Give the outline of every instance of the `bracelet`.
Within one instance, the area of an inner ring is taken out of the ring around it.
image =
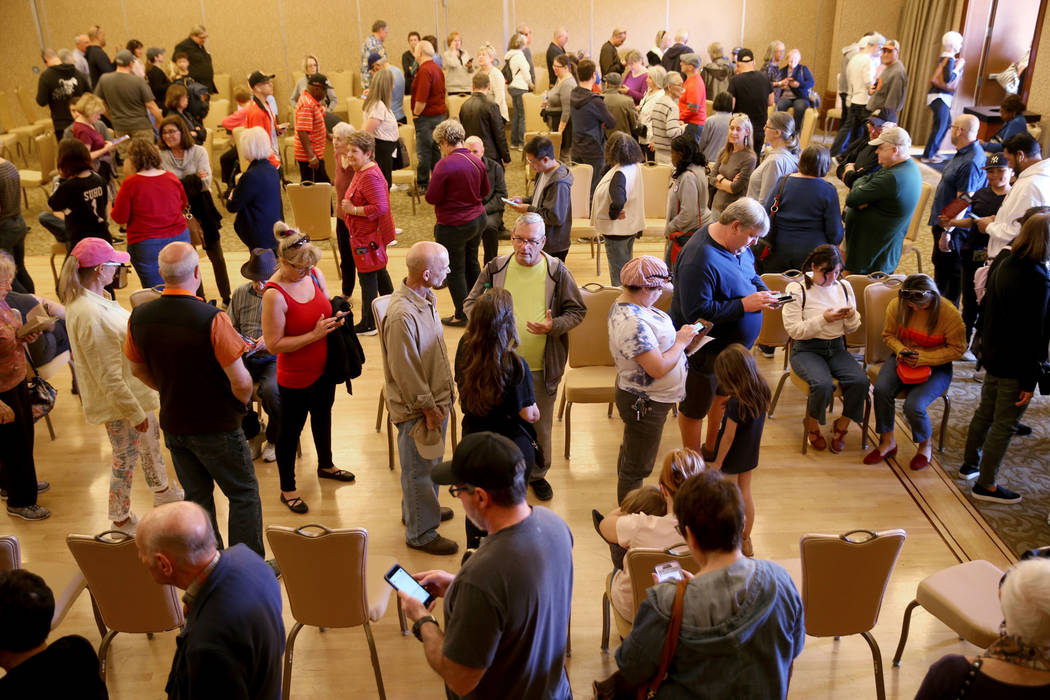
[[[421,631],[421,626],[427,623],[432,623],[439,626],[437,620],[431,615],[427,615],[420,618],[413,624],[412,631],[413,635],[420,641],[423,642]]]

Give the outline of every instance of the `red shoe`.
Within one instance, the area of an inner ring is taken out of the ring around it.
[[[912,471],[919,471],[928,467],[930,463],[930,459],[920,452],[915,455],[911,460],[909,466]]]
[[[894,447],[884,454],[880,452],[878,448],[874,449],[863,458],[863,463],[869,465],[875,464],[893,457],[897,454],[897,446]]]
[[[827,449],[827,443],[819,428],[817,429],[808,431],[808,440],[810,445],[816,450],[821,451]]]

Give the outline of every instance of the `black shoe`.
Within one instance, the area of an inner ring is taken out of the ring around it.
[[[1032,434],[1032,428],[1028,425],[1022,423],[1018,423],[1017,427],[1014,434],[1017,436],[1022,437],[1028,436]]]
[[[470,557],[476,552],[476,548],[469,548],[465,550],[463,555],[461,559],[461,568],[465,564]]]
[[[282,494],[280,494],[280,501],[288,507],[293,513],[302,514],[308,512],[308,506],[300,497],[287,498]]]
[[[994,490],[987,489],[979,484],[974,484],[972,491],[973,497],[979,500],[995,503],[1010,504],[1018,503],[1023,499],[1020,495],[1000,485]]]
[[[317,472],[318,478],[335,480],[343,482],[351,482],[355,481],[355,475],[351,472],[341,469],[327,470],[318,468]]]
[[[541,501],[550,501],[553,497],[553,489],[547,480],[542,478],[529,482],[537,499]]]
[[[377,334],[377,328],[373,325],[366,325],[363,323],[358,323],[353,328],[353,330],[356,335],[373,336]]]
[[[467,324],[467,319],[458,317],[452,316],[441,319],[442,323],[447,326],[454,327],[465,327]]]
[[[604,537],[601,532],[600,527],[601,522],[603,521],[605,516],[596,509],[592,509],[592,523],[596,532],[604,539]]]
[[[959,470],[959,478],[969,481],[975,479],[979,474],[979,467],[963,464]]]
[[[445,522],[451,520],[454,516],[454,512],[452,508],[446,507],[440,507],[440,521]]]
[[[423,545],[418,545],[408,544],[408,547],[430,554],[437,555],[448,555],[455,554],[459,549],[458,544],[454,541],[439,535],[435,539]]]

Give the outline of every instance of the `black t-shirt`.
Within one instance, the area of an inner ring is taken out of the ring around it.
[[[65,221],[69,244],[73,246],[82,239],[88,237],[97,237],[112,242],[109,231],[106,210],[108,196],[106,184],[98,174],[92,172],[85,177],[75,177],[64,180],[47,201],[49,206],[53,211],[67,211]]]
[[[736,397],[730,397],[726,404],[725,411],[718,438],[719,443],[716,447],[716,452],[720,451],[720,443],[725,430],[727,420],[733,420],[738,426],[731,446],[722,464],[722,473],[727,474],[737,474],[749,471],[758,466],[760,445],[766,413],[762,413],[758,417],[745,421],[741,421],[739,401]]]
[[[758,132],[767,120],[769,95],[773,92],[768,76],[763,72],[754,70],[730,76],[728,87],[728,91],[735,99],[734,111],[746,113],[751,120],[754,131]]]
[[[980,217],[993,216],[999,211],[1007,193],[998,196],[990,186],[985,186],[974,193],[971,199],[971,216],[976,219]],[[975,222],[967,232],[962,242],[962,250],[978,250],[987,249],[989,238],[988,233],[981,233]]]
[[[70,635],[59,639],[52,643],[43,651],[31,657],[9,671],[0,681],[0,698],[78,698],[84,700],[105,700],[109,697],[107,689],[100,676],[98,657],[91,643],[80,635]]]
[[[60,64],[48,68],[41,74],[38,83],[37,103],[44,102],[49,108],[56,133],[61,134],[74,120],[70,110],[70,104],[90,89],[87,76],[77,71],[73,64]]]

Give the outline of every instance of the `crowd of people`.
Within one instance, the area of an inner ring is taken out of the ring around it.
[[[909,468],[923,470],[933,459],[929,405],[950,388],[954,363],[971,353],[986,371],[959,472],[978,500],[1010,504],[1022,499],[998,478],[1004,455],[1044,374],[1050,335],[1050,173],[1016,98],[1004,101],[1004,127],[989,143],[978,142],[976,118],[963,115],[951,122],[952,155],[932,200],[933,273],[899,280],[880,333],[890,353],[873,385],[845,342],[866,320],[845,274],[894,273],[922,188],[909,134],[897,124],[908,79],[897,42],[873,31],[843,50],[843,123],[831,147],[798,145],[804,114],[818,100],[800,51],[773,40],[759,62],[751,48],[692,50],[687,30],[661,31],[644,55],[615,27],[596,59],[567,50],[568,31],[557,28],[545,56],[550,84],[542,114],[562,149],[544,134],[525,140],[525,94],[537,87],[531,28],[517,25],[502,56],[489,41],[472,54],[457,31],[444,41],[412,31],[399,69],[386,56],[387,23],[378,19],[361,47],[363,122],[349,125],[332,112],[339,99],[314,55],[304,56],[290,123],[279,122],[272,75],[256,69],[235,92],[239,109],[222,120],[224,128],[246,127],[217,179],[203,145],[214,75],[206,27],[194,26],[165,67],[165,51],[132,40],[110,60],[103,30],[94,26],[74,50],[46,51],[37,102],[52,109],[60,177],[39,220],[68,250],[57,285],[63,306],[36,296],[26,267],[16,168],[0,158],[0,479],[9,515],[31,521],[47,519],[33,457],[34,418],[25,365],[69,348],[87,423],[105,425],[113,456],[107,512],[113,529],[135,537],[141,560],[155,581],[187,590],[187,621],[167,686],[169,697],[194,697],[206,683],[195,663],[225,664],[230,693],[276,698],[285,639],[276,561],[264,562],[262,510],[253,459],[277,463],[281,503],[296,515],[310,511],[297,486],[297,449],[309,415],[319,480],[355,482],[332,458],[332,408],[358,335],[377,335],[383,355],[383,395],[397,438],[406,546],[434,556],[455,555],[460,545],[438,530],[456,514],[438,503],[440,485],[464,506],[467,547],[458,574],[435,570],[415,574],[430,593],[445,600],[444,629],[416,598],[400,596],[429,664],[455,695],[567,698],[571,693],[564,666],[573,581],[573,532],[553,511],[525,500],[550,501],[554,403],[569,358],[569,332],[583,322],[588,307],[565,260],[571,245],[573,164],[590,165],[591,222],[608,255],[610,282],[621,290],[606,319],[623,430],[617,462],[616,507],[594,523],[613,553],[612,604],[634,627],[615,655],[622,681],[637,685],[653,678],[669,623],[683,629],[658,697],[693,697],[699,687],[732,695],[742,675],[719,673],[729,663],[747,671],[750,693],[783,698],[805,635],[801,597],[784,568],[755,556],[753,483],[772,395],[752,352],[767,312],[782,312],[792,370],[809,385],[805,438],[814,449],[842,453],[850,423],[861,424],[870,390],[879,442],[862,460],[873,465],[896,456],[895,402],[900,396],[916,448]],[[49,657],[76,671],[49,682],[95,688],[91,650],[76,636],[45,644],[54,598],[40,577],[19,571],[0,574],[0,692],[41,681]],[[1046,663],[1011,675],[1018,648],[1045,648],[1050,603],[1030,579],[1046,573],[1044,561],[1015,566],[1003,586],[1004,633],[969,675],[1012,687],[1050,682]],[[291,125],[299,180],[334,183],[342,297],[330,290],[309,235],[285,223],[281,189],[290,172],[278,140]],[[407,102],[416,139],[416,184],[435,212],[434,238],[413,244],[406,254],[407,275],[396,288],[386,265],[396,231],[390,203],[392,172],[409,159],[398,140]],[[680,583],[657,583],[636,610],[622,556],[631,547],[671,547],[681,542],[701,566]],[[935,123],[922,160],[936,163],[963,65],[960,35],[949,31],[928,89]],[[643,170],[647,161],[671,166],[663,256],[633,255],[645,226]],[[249,253],[240,287],[231,288],[221,241],[220,199]],[[949,656],[933,667],[920,693],[955,688],[971,663]],[[532,194],[509,197],[505,172],[517,149],[535,178]],[[159,297],[127,312],[114,298],[131,271]],[[658,461],[667,415],[676,409],[681,445],[664,456],[657,486],[645,486]],[[129,494],[138,462],[156,507],[139,519]],[[62,321],[61,331],[21,333],[38,307]],[[449,462],[441,461],[457,399],[464,433]],[[219,298],[206,303],[198,247],[210,259]],[[216,485],[229,502],[225,548],[213,494]],[[506,207],[516,213],[507,254],[498,254]],[[361,286],[360,321],[351,327],[343,303]],[[761,281],[765,272],[791,276],[783,298]],[[446,346],[444,326],[465,328],[453,357]],[[440,318],[435,291],[448,288],[454,313]],[[844,211],[827,176],[832,168],[848,190]],[[266,427],[247,419],[253,394],[264,408]],[[842,393],[842,412],[823,433],[836,388]],[[449,118],[449,96],[464,96],[457,119]],[[180,485],[168,478],[162,438]],[[323,162],[331,140],[335,163]]]

